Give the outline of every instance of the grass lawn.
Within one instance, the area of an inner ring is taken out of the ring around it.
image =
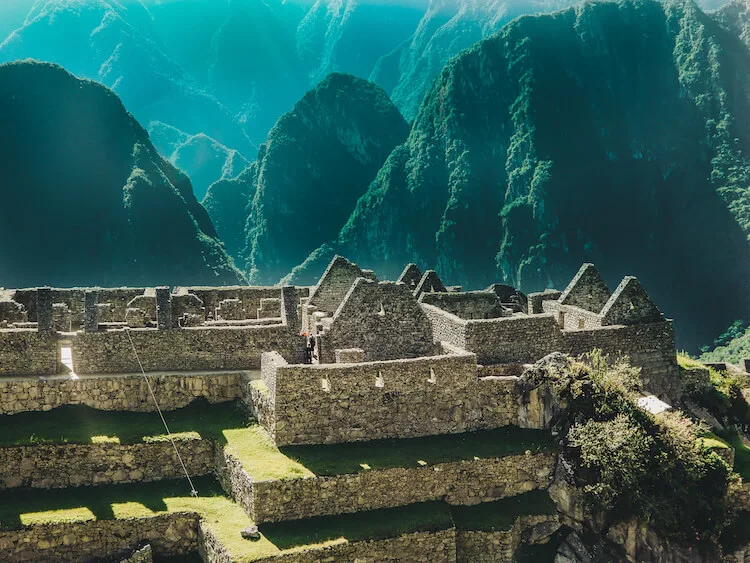
[[[456,527],[463,530],[482,531],[510,531],[518,516],[556,514],[556,507],[546,490],[535,490],[526,493],[492,502],[469,506],[456,506],[452,507]]]
[[[87,444],[105,441],[126,444],[138,443],[150,439],[157,439],[165,435],[164,427],[157,412],[144,413],[136,412],[102,411],[82,405],[68,405],[46,412],[26,412],[13,415],[0,415],[0,446],[54,443],[66,443]],[[163,413],[172,433],[187,433],[225,443],[224,430],[247,427],[248,415],[239,402],[210,404],[204,399],[199,399],[184,408]]]
[[[453,527],[451,509],[447,504],[440,502],[429,502],[402,507],[370,511],[344,515],[316,517],[306,520],[266,524],[260,526],[260,532],[281,550],[299,549],[310,545],[336,543],[340,542],[393,537],[403,534],[424,531],[434,531],[447,529]]]
[[[394,439],[342,444],[311,446],[287,446],[280,449],[283,454],[298,461],[316,475],[331,475],[355,473],[368,470],[401,467],[416,467],[454,461],[492,458],[524,453],[528,450],[535,453],[554,449],[554,440],[549,432],[508,426],[498,429],[460,434],[404,439]]]
[[[735,449],[734,466],[734,471],[740,475],[745,483],[746,482],[750,481],[750,449],[744,445],[738,434],[734,432],[725,431],[720,433],[725,442]]]

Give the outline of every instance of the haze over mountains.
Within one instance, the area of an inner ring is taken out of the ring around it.
[[[231,284],[243,281],[218,239],[206,212],[194,197],[188,178],[159,156],[144,130],[125,109],[115,94],[97,83],[79,80],[57,65],[25,62],[0,65],[0,169],[2,173],[0,220],[0,283],[8,288],[46,284],[68,287],[78,285],[98,286],[181,284]]]
[[[260,0],[14,0],[0,7],[0,62],[28,58],[57,63],[79,76],[96,80],[112,88],[149,132],[158,150],[177,164],[175,154],[183,152],[180,164],[188,170],[201,196],[206,192],[209,172],[224,169],[223,155],[235,150],[251,161],[277,119],[330,72],[344,72],[372,79],[390,94],[407,119],[413,119],[422,96],[445,63],[459,51],[492,32],[519,13],[547,11],[569,4],[570,0],[488,1],[482,0],[410,0],[404,3],[354,0],[291,0],[268,3]],[[179,140],[204,135],[225,148],[213,152],[212,161],[186,159]],[[179,129],[180,136],[165,134],[172,128]]]
[[[108,84],[149,132],[153,146],[191,177],[226,251],[219,261],[228,265],[227,253],[253,283],[312,283],[335,253],[342,253],[392,279],[409,260],[437,270],[446,282],[474,289],[502,280],[528,292],[565,284],[583,261],[595,262],[611,284],[630,273],[637,275],[666,313],[677,320],[678,345],[693,349],[710,342],[737,318],[750,318],[750,175],[748,117],[750,110],[750,18],[747,5],[736,1],[707,16],[688,0],[599,2],[506,23],[520,13],[554,10],[570,2],[529,2],[418,0],[402,4],[346,1],[187,0],[183,2],[116,2],[112,0],[38,0],[20,26],[0,46],[0,60],[31,56],[56,60],[74,72]],[[212,239],[214,226],[200,221],[201,231]]]

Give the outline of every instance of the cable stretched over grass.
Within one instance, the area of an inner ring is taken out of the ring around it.
[[[146,374],[131,336],[129,327],[125,327],[125,331],[127,335],[143,377],[146,382],[148,389],[157,409],[159,415],[165,428],[166,432],[184,472],[191,489],[191,496],[196,497],[198,496],[198,492],[195,488],[191,478],[177,447],[157,400],[150,381]]]

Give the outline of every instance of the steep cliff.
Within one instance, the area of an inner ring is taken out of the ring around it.
[[[331,74],[299,101],[290,112],[281,117],[270,133],[254,164],[235,180],[218,183],[211,187],[204,202],[229,250],[243,253],[237,263],[244,263],[253,283],[275,283],[318,246],[334,237],[388,155],[408,135],[408,125],[385,93],[372,83],[346,74]],[[237,222],[237,215],[244,197],[252,198],[247,207],[247,222]]]
[[[750,300],[746,285],[750,270],[750,158],[750,132],[741,126],[750,112],[750,87],[745,70],[750,64],[748,48],[689,2],[624,2],[587,4],[550,15],[520,18],[453,60],[428,92],[407,142],[392,153],[331,248],[393,277],[409,261],[436,266],[442,278],[476,288],[499,278],[529,291],[565,284],[582,261],[595,262],[611,284],[623,270],[636,274],[667,313],[677,319],[679,344],[692,347],[709,342],[736,318],[748,315]],[[305,265],[296,271],[303,278]]]
[[[60,286],[141,284],[236,283],[242,280],[217,237],[208,215],[195,198],[188,178],[159,156],[142,127],[130,116],[115,93],[98,84],[76,78],[57,65],[24,62],[0,65],[0,167],[2,171],[0,219],[0,284],[9,287],[47,284]]]

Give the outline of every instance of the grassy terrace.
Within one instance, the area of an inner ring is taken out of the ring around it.
[[[277,448],[265,430],[255,423],[249,423],[247,413],[238,403],[211,405],[204,401],[197,401],[187,407],[164,414],[173,433],[216,440],[243,463],[246,470],[257,480],[288,479],[318,475],[334,475],[397,467],[415,467],[453,461],[481,459],[550,450],[555,446],[552,437],[547,432],[511,427],[465,434],[320,446],[300,446]],[[126,444],[164,439],[164,430],[157,413],[143,413],[99,411],[83,406],[67,406],[47,412],[30,412],[0,417],[0,446],[58,443],[87,444],[101,442]]]
[[[300,521],[261,525],[262,539],[256,542],[241,539],[240,530],[252,523],[241,508],[225,496],[217,483],[211,477],[194,480],[200,497],[189,497],[186,481],[169,481],[132,485],[115,485],[46,491],[38,490],[8,491],[0,493],[0,529],[11,529],[33,524],[147,517],[170,512],[187,511],[198,513],[238,561],[250,561],[285,551],[305,549],[350,541],[391,537],[407,533],[447,529],[456,526],[462,529],[509,529],[518,515],[553,513],[554,507],[545,492],[535,491],[515,498],[473,507],[452,507],[440,502],[421,503],[405,507],[364,512],[349,515],[321,517]]]
[[[470,506],[458,506],[452,507],[455,524],[458,529],[478,531],[509,531],[519,516],[534,515],[550,515],[556,513],[556,507],[546,490],[536,490],[519,495],[502,499],[498,501]]]

